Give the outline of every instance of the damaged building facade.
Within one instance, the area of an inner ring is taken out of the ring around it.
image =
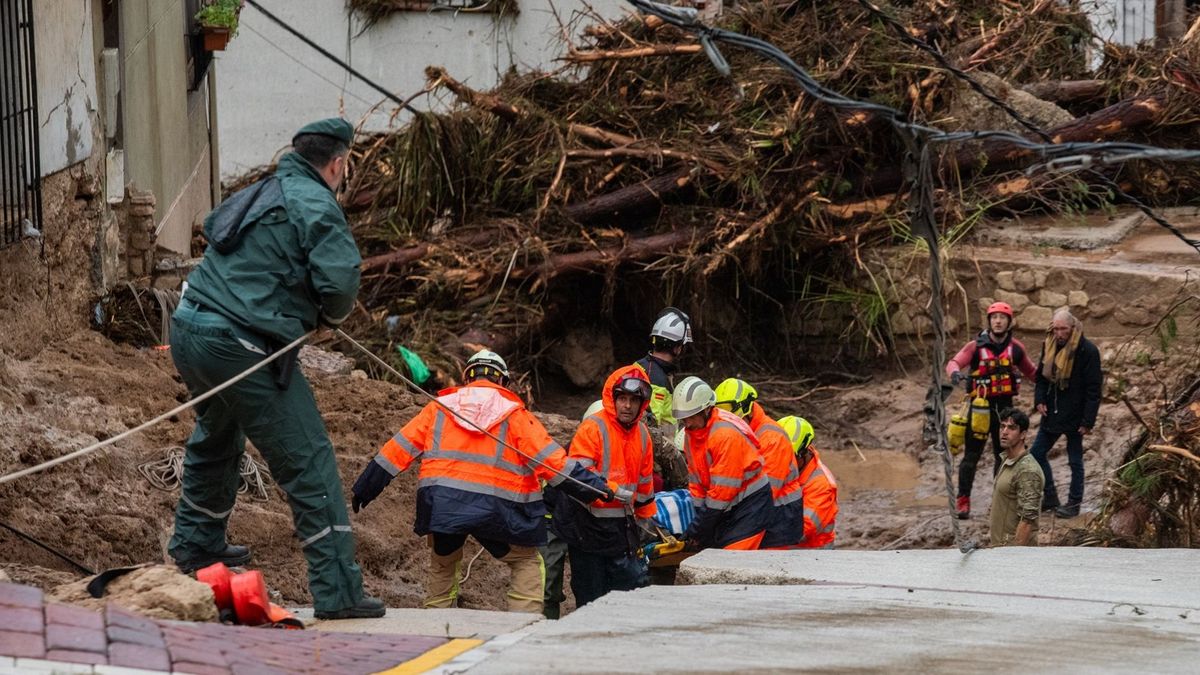
[[[0,351],[20,357],[39,351],[52,337],[87,327],[97,297],[124,282],[145,284],[161,261],[190,256],[193,225],[210,209],[219,193],[213,180],[216,144],[207,67],[212,57],[203,50],[191,18],[201,2],[191,0],[1,0],[0,32],[5,38],[0,54],[0,129],[3,202],[0,253]]]

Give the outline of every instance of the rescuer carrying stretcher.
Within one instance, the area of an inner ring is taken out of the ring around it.
[[[420,459],[414,533],[428,536],[431,548],[424,607],[454,607],[459,593],[460,568],[466,536],[472,536],[494,557],[510,566],[511,576],[507,595],[509,611],[542,612],[543,603],[543,567],[537,547],[546,543],[545,509],[539,478],[570,497],[588,504],[599,497],[607,501],[620,497],[628,501],[633,495],[623,490],[610,489],[604,479],[577,459],[570,459],[515,393],[505,387],[510,373],[502,357],[484,349],[468,359],[463,375],[465,385],[444,390],[385,445],[354,482],[352,507],[356,513],[375,499],[398,473]]]

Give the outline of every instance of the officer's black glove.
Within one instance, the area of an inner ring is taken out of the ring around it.
[[[372,459],[358,477],[353,486],[352,511],[356,513],[375,499],[392,480],[393,476],[377,462]]]
[[[957,387],[962,383],[964,378],[963,374],[961,370],[956,370],[951,374],[950,379],[953,386]]]

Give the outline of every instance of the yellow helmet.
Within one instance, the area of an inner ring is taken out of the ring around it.
[[[787,435],[792,445],[794,452],[798,455],[805,451],[811,444],[814,438],[814,430],[811,424],[803,418],[795,416],[786,416],[777,421]]]
[[[739,415],[744,418],[749,417],[753,403],[758,399],[757,391],[749,384],[742,380],[734,378],[728,378],[719,384],[714,391],[716,398],[716,406]]]

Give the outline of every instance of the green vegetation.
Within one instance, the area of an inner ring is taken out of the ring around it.
[[[239,15],[243,5],[242,0],[214,0],[200,9],[195,15],[195,19],[204,26],[216,28],[228,28],[231,34],[236,34],[238,26]]]

